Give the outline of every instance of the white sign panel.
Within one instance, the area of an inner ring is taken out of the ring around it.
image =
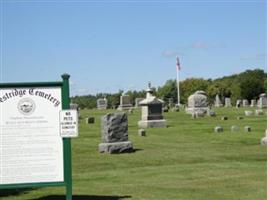
[[[60,113],[60,129],[61,137],[70,138],[79,136],[78,135],[78,114],[77,110],[62,110]]]
[[[61,87],[35,87],[33,88],[16,88],[0,89],[0,184],[40,183],[43,182],[64,182],[63,169],[63,142],[60,136],[59,123],[59,113],[61,109]]]

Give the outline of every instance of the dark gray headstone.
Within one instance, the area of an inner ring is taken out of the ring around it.
[[[116,153],[131,152],[133,151],[133,147],[132,143],[128,140],[128,121],[126,113],[108,113],[108,114],[102,117],[101,120],[101,135],[102,143],[98,145],[99,151],[99,152]]]
[[[109,143],[113,142],[117,142],[128,141],[128,122],[127,115],[124,113],[108,113],[108,114],[102,117],[102,127],[101,134],[102,142]]]

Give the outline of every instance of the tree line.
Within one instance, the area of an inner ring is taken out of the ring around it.
[[[247,70],[238,74],[234,74],[230,76],[223,77],[212,80],[213,79],[193,78],[188,78],[180,82],[180,99],[182,104],[187,104],[187,98],[197,90],[201,90],[205,91],[208,97],[209,103],[213,103],[216,95],[218,94],[222,100],[227,97],[231,98],[232,103],[236,102],[237,99],[246,99],[248,100],[257,99],[260,94],[267,92],[267,74],[261,69],[257,69],[253,70]],[[105,97],[108,101],[108,108],[117,108],[120,102],[120,96],[125,92],[122,90],[120,90],[116,93],[99,93],[95,95],[91,95],[75,96],[71,98],[72,103],[77,103],[81,109],[86,108],[96,108],[96,103],[97,99]],[[177,102],[177,85],[176,80],[171,79],[166,81],[164,85],[157,88],[153,88],[156,96],[162,99],[166,102],[171,98],[172,98],[174,102]],[[139,91],[131,90],[124,93],[129,96],[133,105],[135,102],[135,98],[141,97],[145,97],[146,92],[145,90]]]

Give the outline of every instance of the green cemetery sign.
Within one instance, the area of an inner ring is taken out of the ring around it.
[[[35,187],[66,186],[66,200],[72,200],[72,182],[71,159],[71,138],[62,138],[60,135],[60,127],[59,116],[61,111],[69,108],[70,101],[69,96],[69,74],[63,74],[61,82],[14,83],[8,83],[0,84],[0,189]]]

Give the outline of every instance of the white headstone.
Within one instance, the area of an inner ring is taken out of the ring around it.
[[[101,99],[97,99],[97,107],[99,110],[103,110],[107,109],[107,107],[108,103],[106,98],[99,98]]]
[[[128,110],[132,108],[132,105],[130,100],[130,96],[128,95],[122,95],[120,98],[120,104],[118,108],[118,110]]]
[[[222,103],[218,94],[217,94],[215,98],[215,107],[221,107],[222,105]]]
[[[231,99],[229,98],[225,98],[225,107],[231,107],[232,106],[231,103]]]
[[[257,103],[258,102],[254,99],[251,100],[251,105],[249,106],[254,107],[255,107]]]
[[[258,107],[261,108],[267,108],[267,94],[266,93],[262,93],[259,97],[258,103]]]
[[[242,100],[243,107],[248,107],[249,105],[249,103],[247,99],[243,99],[245,100]]]

